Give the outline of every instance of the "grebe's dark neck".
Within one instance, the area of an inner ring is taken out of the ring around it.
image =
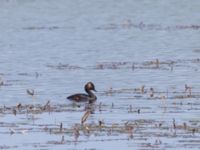
[[[91,90],[85,89],[85,90],[88,94],[90,98],[96,100],[97,99],[95,95]]]

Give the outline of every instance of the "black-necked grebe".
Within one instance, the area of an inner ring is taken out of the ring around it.
[[[92,90],[96,92],[94,84],[92,82],[88,82],[85,86],[85,88],[84,86],[85,90],[88,94],[79,93],[77,94],[72,95],[67,97],[67,99],[72,100],[78,102],[82,102],[87,101],[92,102],[96,100],[97,98],[94,94],[93,92],[92,94]]]

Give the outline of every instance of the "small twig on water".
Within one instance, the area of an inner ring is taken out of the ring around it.
[[[73,132],[75,137],[75,141],[77,141],[79,136],[80,136],[79,129],[78,128],[74,128],[74,131]]]
[[[46,101],[48,102],[44,105],[43,110],[45,110],[50,107],[50,101]]]
[[[89,109],[88,112],[87,110],[81,119],[81,124],[85,124],[84,123],[87,119],[91,113],[91,111]]]
[[[173,128],[176,129],[176,123],[174,118],[173,121]]]
[[[61,133],[63,129],[63,123],[61,121],[60,125],[60,129],[59,127]]]
[[[154,90],[151,86],[150,91],[150,97],[154,97]]]
[[[33,89],[27,89],[26,91],[28,95],[34,96],[35,93]]]

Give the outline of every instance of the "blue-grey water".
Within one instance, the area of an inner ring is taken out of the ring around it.
[[[101,103],[107,106],[104,111],[97,111],[89,118],[88,123],[104,120],[105,124],[117,123],[121,124],[130,120],[146,119],[164,122],[171,127],[174,118],[179,124],[196,120],[199,127],[199,117],[200,67],[200,17],[199,13],[200,1],[174,0],[126,0],[122,1],[116,0],[89,1],[73,0],[0,0],[0,77],[4,84],[0,86],[0,107],[10,107],[19,104],[39,104],[44,105],[49,99],[52,105],[63,104],[72,104],[66,99],[68,95],[79,92],[84,92],[83,88],[86,82],[93,81],[97,90],[97,104]],[[79,122],[85,111],[73,111],[71,112],[57,112],[37,114],[38,119],[33,121],[26,118],[26,114],[17,115],[0,113],[0,123],[16,124],[16,127],[0,127],[0,149],[98,149],[180,149],[200,149],[199,141],[195,141],[193,145],[187,145],[192,139],[196,140],[200,137],[199,133],[187,138],[185,143],[179,141],[184,140],[184,136],[172,137],[159,137],[159,135],[148,135],[144,141],[139,139],[123,140],[127,135],[98,136],[93,134],[87,138],[80,133],[77,143],[49,144],[49,141],[61,140],[62,134],[51,134],[44,132],[34,132],[39,125],[48,124],[59,125],[62,121],[65,127],[70,127]],[[148,92],[151,87],[156,91],[160,92],[152,100],[149,94],[144,95],[135,93],[133,89],[144,86]],[[185,95],[185,83],[189,86],[196,95],[180,99],[174,98],[175,92]],[[141,113],[127,113],[130,105],[136,110],[141,109]],[[34,98],[26,93],[26,89],[34,89],[35,93]],[[21,127],[20,133],[10,135],[10,131]],[[65,135],[66,140],[74,139],[74,135]],[[24,128],[32,128],[25,133],[21,133]],[[140,133],[135,130],[135,137],[141,137]],[[113,103],[116,109],[110,110]],[[182,102],[182,106],[173,105]],[[156,67],[156,60],[160,62]],[[110,94],[105,93],[111,89]],[[158,145],[156,141],[161,141]]]

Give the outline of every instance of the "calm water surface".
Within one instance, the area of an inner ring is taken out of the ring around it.
[[[198,103],[199,97],[173,100],[174,92],[184,92],[186,84],[192,87],[192,92],[200,93],[200,68],[199,64],[200,50],[200,17],[199,13],[200,1],[174,0],[156,1],[150,0],[132,0],[118,1],[110,0],[94,1],[90,0],[86,1],[76,0],[72,1],[66,0],[0,0],[0,76],[4,83],[0,88],[0,96],[1,106],[14,106],[19,103],[26,104],[45,104],[48,99],[53,104],[72,104],[65,98],[70,94],[83,91],[84,84],[89,81],[93,81],[96,86],[98,100],[97,104],[101,103],[107,106],[104,111],[97,111],[89,118],[88,122],[97,122],[102,119],[108,124],[117,123],[123,123],[130,120],[144,119],[165,122],[170,126],[174,117],[180,124],[193,120],[199,120],[200,111]],[[190,148],[199,149],[200,147],[197,143],[187,146],[188,143],[179,143],[184,139],[183,135],[176,138],[152,136],[143,141],[138,139],[126,140],[127,134],[104,136],[92,135],[88,137],[80,136],[77,143],[60,144],[50,145],[48,141],[61,140],[62,134],[50,134],[42,132],[37,132],[37,126],[44,124],[51,124],[55,126],[63,122],[65,127],[70,127],[79,122],[85,111],[75,111],[73,112],[59,112],[38,114],[35,121],[27,119],[25,114],[17,115],[0,113],[0,123],[13,123],[18,127],[0,127],[0,149],[66,149],[109,149],[113,146],[117,149],[174,149],[178,148],[186,149]],[[158,98],[151,100],[148,94],[141,96],[129,89],[139,88],[144,84],[147,91],[150,87],[165,94],[157,94]],[[24,134],[16,134],[10,135],[10,129],[23,128],[31,128],[31,131]],[[155,69],[145,64],[157,61],[161,62],[159,68]],[[26,93],[26,89],[34,89],[36,93],[34,100]],[[134,110],[141,109],[141,114],[127,112],[131,104]],[[104,94],[111,88],[119,91],[113,94]],[[183,107],[174,107],[173,102],[183,102]],[[169,92],[166,102],[158,99],[162,96],[167,96],[165,92]],[[150,147],[158,140],[163,141],[155,147]],[[73,139],[73,135],[65,135],[67,140]],[[171,66],[164,63],[173,61],[175,65]],[[136,131],[135,136],[140,138],[140,133]],[[198,133],[193,138],[198,139],[200,135]],[[112,103],[116,109],[110,110]],[[194,103],[194,105],[184,105],[189,103]]]

